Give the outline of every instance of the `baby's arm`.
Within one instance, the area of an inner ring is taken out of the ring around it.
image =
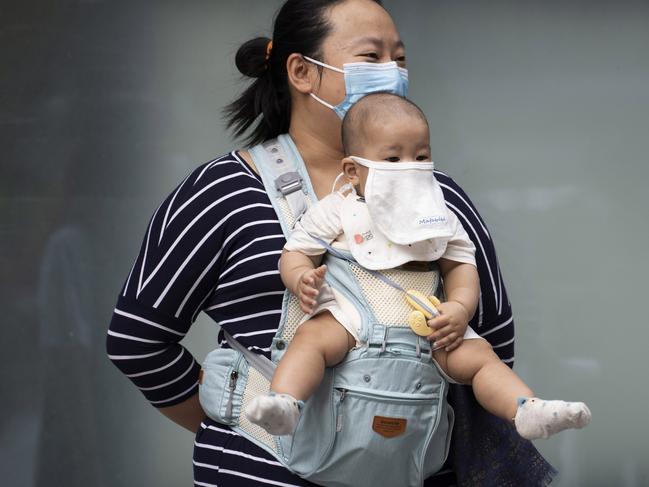
[[[439,264],[443,276],[445,296],[447,300],[438,307],[441,314],[428,322],[429,326],[437,330],[427,338],[434,341],[437,346],[445,346],[447,352],[457,348],[461,343],[469,321],[473,317],[478,303],[480,290],[477,270],[474,265],[441,258]]]
[[[280,272],[284,285],[295,295],[299,298],[301,309],[306,313],[312,313],[315,305],[319,289],[323,282],[327,266],[320,266],[321,259],[326,250],[321,242],[330,243],[342,233],[342,225],[340,219],[340,211],[343,198],[339,193],[332,193],[310,207],[296,224],[284,248],[280,261]]]
[[[313,256],[309,256],[300,252],[284,249],[280,259],[280,274],[284,284],[292,293],[298,297],[301,309],[306,313],[312,313],[316,304],[316,300],[326,272],[326,265],[317,266],[321,260],[321,255]]]

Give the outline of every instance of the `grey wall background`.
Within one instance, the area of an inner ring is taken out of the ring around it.
[[[236,146],[224,129],[218,110],[243,87],[232,62],[237,46],[254,35],[268,33],[278,1],[78,1],[0,0],[0,264],[3,352],[0,359],[0,483],[10,486],[78,486],[190,485],[192,436],[157,413],[105,357],[104,336],[118,292],[137,253],[148,219],[164,196],[194,167]],[[649,451],[647,325],[649,131],[649,1],[385,1],[407,45],[412,97],[429,115],[435,162],[462,184],[484,216],[495,240],[517,323],[516,370],[543,396],[587,401],[594,414],[593,424],[584,431],[564,433],[536,445],[561,472],[557,486],[640,486],[649,484]],[[216,327],[202,315],[184,342],[200,360],[216,343]]]

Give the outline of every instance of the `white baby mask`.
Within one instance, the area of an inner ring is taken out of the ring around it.
[[[392,242],[403,245],[411,244],[429,239],[449,238],[453,235],[442,190],[434,175],[434,162],[396,162],[374,161],[352,156],[352,160],[369,169],[364,196],[370,216],[378,229]]]

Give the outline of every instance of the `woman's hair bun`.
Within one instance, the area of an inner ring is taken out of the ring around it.
[[[258,37],[244,43],[238,50],[235,57],[235,63],[238,69],[243,75],[254,78],[258,78],[265,74],[267,70],[266,50],[270,39],[266,37]]]

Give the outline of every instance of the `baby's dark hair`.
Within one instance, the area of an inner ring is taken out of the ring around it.
[[[423,112],[415,103],[401,96],[385,92],[380,92],[366,95],[353,105],[347,112],[342,122],[342,143],[344,152],[346,156],[359,154],[358,147],[362,147],[365,141],[365,128],[372,122],[380,122],[388,117],[415,117],[428,125],[427,120]]]

